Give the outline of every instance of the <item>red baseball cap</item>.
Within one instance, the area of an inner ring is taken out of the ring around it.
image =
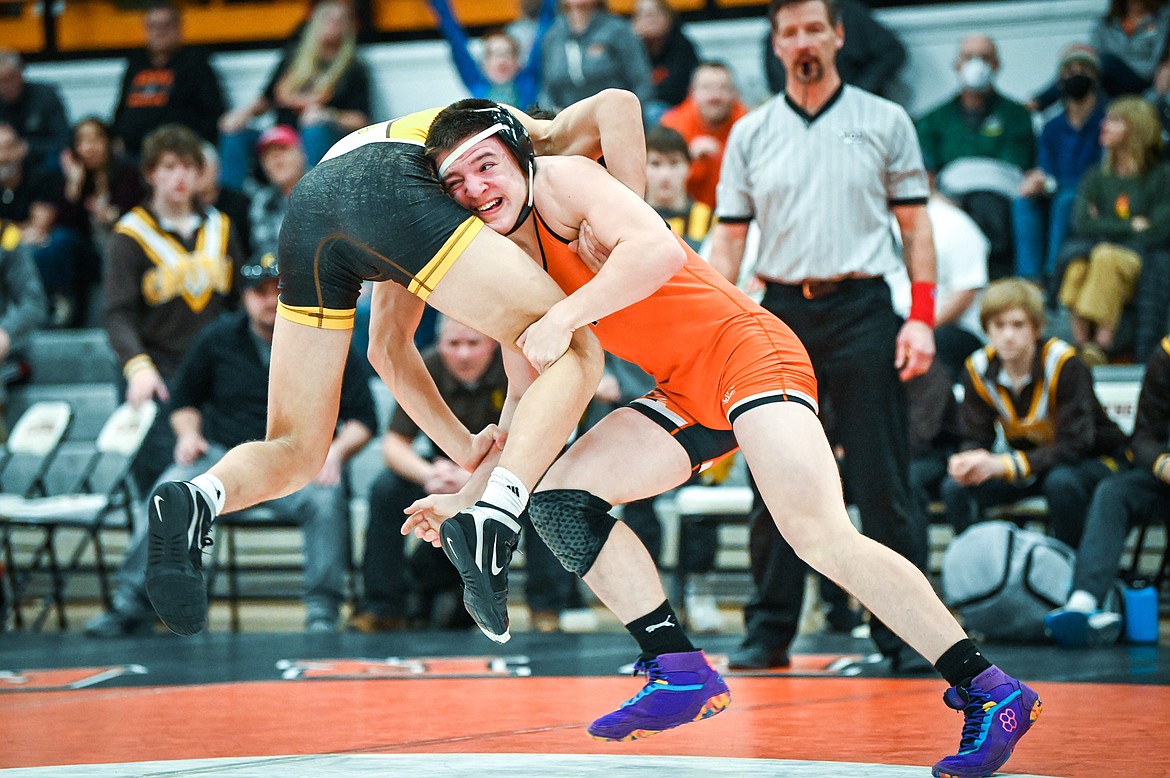
[[[279,145],[291,147],[300,147],[300,138],[295,129],[286,125],[274,125],[263,132],[259,137],[256,145],[258,153],[262,153],[266,148],[272,145]]]

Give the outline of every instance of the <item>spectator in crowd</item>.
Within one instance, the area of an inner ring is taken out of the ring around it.
[[[688,97],[680,104],[662,115],[661,126],[677,130],[688,143],[691,162],[686,189],[693,198],[711,208],[715,207],[716,189],[725,146],[733,124],[748,111],[740,100],[730,68],[723,62],[707,61],[699,64],[693,74]]]
[[[544,107],[558,110],[610,87],[631,90],[645,106],[651,97],[650,63],[645,50],[628,20],[605,12],[603,0],[560,0],[560,12],[545,38],[542,60],[541,102]]]
[[[277,125],[265,131],[260,137],[257,144],[257,153],[263,175],[268,184],[257,190],[251,199],[249,218],[251,235],[251,242],[256,252],[276,252],[280,229],[287,211],[289,198],[294,187],[306,171],[306,160],[298,135],[292,128],[282,125]]]
[[[241,269],[243,310],[225,315],[202,330],[184,356],[173,384],[172,410],[168,418],[176,438],[172,465],[162,475],[163,479],[190,478],[218,461],[233,445],[264,436],[267,416],[268,361],[278,302],[278,270],[272,254],[267,254]],[[346,462],[365,446],[377,424],[364,361],[352,355],[346,365],[336,433],[322,469],[312,483],[288,496],[262,504],[278,516],[302,523],[304,532],[306,630],[310,632],[336,632],[345,591],[348,546],[348,503],[343,471]],[[156,621],[145,592],[146,531],[137,531],[120,570],[112,609],[94,618],[86,625],[86,634],[96,637],[114,637],[150,628]]]
[[[543,0],[540,9],[539,24],[535,31],[529,55],[522,61],[520,43],[507,32],[500,30],[491,31],[482,38],[483,51],[481,61],[477,63],[471,53],[468,36],[452,10],[449,0],[430,0],[431,6],[439,20],[439,28],[450,45],[453,60],[461,79],[471,96],[488,99],[527,110],[536,104],[539,95],[543,39],[555,17],[555,0]]]
[[[686,185],[691,159],[686,141],[680,133],[667,127],[658,127],[647,133],[647,190],[645,199],[667,222],[673,232],[683,238],[692,248],[697,250],[707,235],[712,221],[712,210],[710,206],[692,199],[687,191]]]
[[[1136,525],[1170,518],[1166,510],[1170,503],[1170,337],[1164,337],[1147,362],[1139,397],[1132,441],[1135,468],[1107,477],[1096,489],[1089,507],[1085,530],[1077,554],[1071,593],[1064,606],[1048,615],[1045,621],[1047,629],[1059,643],[1070,647],[1105,644],[1117,638],[1121,623],[1120,614],[1101,611],[1108,591],[1115,580],[1130,529]]]
[[[89,327],[90,296],[96,291],[101,279],[101,260],[117,220],[144,199],[144,186],[139,169],[114,150],[110,127],[99,118],[91,116],[83,119],[74,127],[71,146],[60,155],[60,166],[64,176],[64,187],[58,208],[54,241],[69,255],[62,262],[71,262],[75,289],[72,294],[73,323]]]
[[[948,519],[958,534],[982,518],[984,510],[1039,494],[1047,498],[1052,536],[1075,548],[1081,539],[1088,505],[1096,485],[1125,462],[1126,437],[1104,411],[1094,392],[1092,375],[1070,345],[1058,339],[1040,337],[1046,324],[1042,292],[1035,284],[1019,279],[1004,279],[990,284],[984,296],[980,316],[990,344],[967,359],[960,426],[963,442],[948,462],[948,476],[941,488]],[[1009,451],[993,454],[997,426],[1002,429]]]
[[[196,198],[201,207],[210,205],[227,216],[240,243],[241,256],[246,257],[253,256],[255,252],[251,242],[251,227],[250,220],[251,198],[242,191],[225,186],[221,180],[221,169],[218,151],[214,145],[204,141],[202,145],[204,164],[195,186]]]
[[[922,569],[926,569],[929,552],[929,527],[931,523],[930,505],[939,495],[939,489],[947,474],[948,459],[956,451],[961,439],[958,420],[958,405],[954,392],[955,375],[939,360],[935,360],[925,374],[906,382],[906,388],[909,422],[909,446],[910,452],[909,479],[913,502],[910,554],[908,558]]]
[[[1078,186],[1082,175],[1101,160],[1100,125],[1104,118],[1104,107],[1099,97],[1099,61],[1095,50],[1082,44],[1070,44],[1061,52],[1058,73],[1063,110],[1045,124],[1038,142],[1037,166],[1028,171],[1013,202],[1013,226],[1016,255],[1016,275],[1040,283],[1044,288],[1053,277],[1059,252],[1069,228]]]
[[[1102,54],[1102,83],[1109,95],[1140,94],[1151,85],[1156,71],[1167,59],[1167,45],[1170,40],[1170,4],[1165,0],[1111,0],[1108,12],[1097,22],[1092,35],[1092,44]]]
[[[1140,359],[1148,356],[1165,326],[1164,266],[1166,249],[1170,247],[1170,169],[1161,163],[1163,146],[1159,122],[1153,107],[1138,97],[1122,97],[1110,104],[1099,134],[1104,151],[1104,164],[1089,170],[1082,180],[1074,208],[1073,233],[1077,241],[1061,253],[1070,261],[1064,269],[1058,300],[1069,310],[1075,343],[1087,360],[1097,364],[1106,361],[1106,352],[1113,348],[1122,311],[1137,292],[1143,301],[1160,300],[1162,304],[1139,305],[1139,318],[1135,349]]]
[[[26,374],[22,357],[26,339],[30,333],[43,325],[46,317],[47,305],[44,291],[27,246],[22,242],[20,229],[14,224],[0,218],[0,417],[3,413],[5,402],[5,386]]]
[[[844,46],[838,54],[836,64],[843,81],[880,96],[889,97],[891,88],[896,82],[896,77],[907,57],[905,48],[896,35],[874,18],[868,6],[859,0],[837,0],[844,29]],[[774,94],[785,90],[786,78],[782,64],[775,54],[770,34],[763,39],[763,63],[769,89]]]
[[[788,94],[775,97],[736,123],[729,138],[718,187],[717,223],[712,232],[711,262],[727,279],[738,279],[751,219],[757,220],[761,230],[759,258],[755,270],[766,286],[762,306],[781,317],[803,342],[815,368],[820,399],[828,400],[838,421],[836,439],[845,449],[843,476],[860,510],[864,534],[902,554],[908,553],[911,503],[908,482],[907,414],[902,381],[924,372],[933,358],[935,256],[926,206],[929,188],[912,122],[900,106],[842,82],[834,64],[844,33],[830,2],[776,2],[771,4],[774,44],[791,80]],[[754,539],[768,559],[752,568],[762,572],[744,617],[748,628],[741,649],[731,656],[731,666],[756,669],[789,664],[788,647],[795,636],[804,587],[803,568],[765,509],[753,517]],[[870,630],[895,671],[929,670],[926,661],[878,621]],[[912,282],[911,318],[904,322],[893,310],[890,290],[882,276],[905,262]],[[906,247],[900,259],[889,233],[895,219]],[[849,141],[858,127],[865,127],[865,145]]]
[[[1100,82],[1107,96],[1140,95],[1153,85],[1159,68],[1165,64],[1167,56],[1167,44],[1170,39],[1170,4],[1165,0],[1110,0],[1107,12],[1096,21],[1089,40],[1100,57]],[[1059,84],[1050,84],[1030,102],[1029,107],[1042,111],[1060,98]]]
[[[424,495],[457,493],[472,475],[443,456],[429,441],[423,454],[411,446],[421,431],[401,407],[396,408],[383,441],[383,452],[387,468],[371,486],[369,520],[363,565],[364,597],[348,628],[364,633],[413,626],[473,626],[457,597],[443,598],[443,592],[459,593],[459,575],[440,550],[429,544],[420,544],[406,564],[402,526],[405,508]],[[481,430],[498,421],[507,393],[507,379],[497,344],[480,333],[448,317],[440,316],[436,346],[422,358],[442,397],[462,424],[472,430]],[[559,629],[559,613],[565,606],[576,579],[564,570],[534,531],[525,532],[527,581],[526,594],[535,630],[547,632]]]
[[[30,250],[53,310],[53,323],[63,325],[71,318],[68,297],[72,290],[72,262],[69,254],[54,244],[54,229],[62,187],[59,175],[34,164],[28,154],[28,145],[12,125],[0,121],[0,218],[16,225],[21,232],[22,241]]]
[[[24,77],[24,63],[19,53],[10,49],[0,49],[0,122],[10,123],[29,145],[29,155],[34,165],[56,168],[59,154],[67,147],[70,137],[70,128],[65,109],[56,87],[50,84],[26,81]]]
[[[556,4],[557,0],[520,0],[520,17],[506,25],[503,31],[519,44],[518,59],[527,62],[533,59],[539,62],[541,58],[533,58],[531,54],[537,38],[537,31],[541,25],[542,15],[546,6],[551,2],[551,8],[555,16]]]
[[[655,126],[663,113],[686,99],[692,75],[699,61],[695,46],[683,32],[681,23],[668,0],[637,0],[631,21],[635,33],[642,42],[651,65],[651,90],[648,103],[643,106],[648,126]]]
[[[200,207],[194,191],[203,163],[202,140],[186,127],[167,124],[147,136],[142,149],[141,170],[151,192],[146,203],[129,211],[117,223],[107,249],[104,286],[105,328],[126,382],[125,399],[135,406],[152,399],[165,403],[134,464],[134,476],[143,491],[154,483],[171,460],[175,441],[167,420],[170,382],[175,378],[180,361],[197,333],[224,311],[235,307],[237,295],[234,282],[242,254],[228,217],[213,207]]]
[[[1023,172],[1034,167],[1035,145],[1031,116],[1023,106],[998,92],[993,85],[1001,64],[995,43],[986,35],[974,34],[962,39],[955,65],[960,85],[958,93],[919,119],[917,127],[927,170],[938,177],[938,188],[972,216],[991,242],[990,270],[993,277],[1011,274],[1014,268],[1014,248],[1011,227],[1011,202],[1017,193]]]
[[[218,77],[204,51],[183,45],[180,10],[177,6],[165,1],[151,3],[144,15],[146,50],[130,53],[111,124],[115,136],[121,140],[125,150],[135,161],[140,155],[144,138],[161,125],[176,123],[187,127],[203,139],[215,143],[217,138],[216,120],[227,108]]]
[[[1157,111],[1163,127],[1164,136],[1170,137],[1170,60],[1160,65],[1156,73],[1153,84],[1145,94],[1146,99],[1154,106]]]
[[[958,93],[923,116],[918,122],[917,127],[925,162],[929,171],[936,173],[955,160],[966,157],[980,157],[1001,160],[1023,170],[1032,168],[1035,155],[1035,144],[1030,115],[1023,106],[1000,93],[995,87],[995,77],[1001,67],[996,43],[985,35],[973,34],[961,39],[955,65],[960,85]]]
[[[274,70],[263,92],[249,104],[224,114],[220,120],[223,184],[231,189],[241,189],[251,167],[252,151],[259,133],[248,126],[252,121],[271,110],[275,110],[275,123],[297,128],[310,167],[315,165],[335,142],[348,133],[366,126],[371,120],[371,82],[369,70],[357,50],[356,32],[351,11],[344,3],[327,0],[317,5],[295,45],[287,48]]]

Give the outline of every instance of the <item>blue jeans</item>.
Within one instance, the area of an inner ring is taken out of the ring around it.
[[[253,169],[256,143],[260,135],[260,131],[247,127],[235,133],[221,133],[219,147],[221,167],[220,182],[224,188],[242,190],[245,182]],[[297,128],[306,157],[306,170],[311,169],[345,133],[329,122]]]
[[[1017,275],[1037,281],[1054,274],[1057,255],[1069,229],[1076,195],[1076,188],[1058,190],[1050,199],[1038,197],[1015,197],[1012,203],[1012,215],[1015,240]]]
[[[293,519],[302,525],[304,536],[304,597],[308,617],[336,618],[345,594],[345,577],[348,565],[346,558],[348,551],[348,506],[343,485],[328,487],[312,483],[292,494],[262,504],[275,510],[279,516]],[[149,610],[145,586],[148,547],[145,510],[138,510],[132,539],[118,574],[114,602],[115,610]],[[226,449],[211,444],[207,453],[190,465],[172,464],[161,476],[156,486],[164,482],[189,480],[208,470],[226,454]]]

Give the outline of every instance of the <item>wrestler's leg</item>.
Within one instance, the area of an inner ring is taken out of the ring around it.
[[[734,422],[735,435],[781,533],[806,562],[857,597],[874,615],[936,667],[952,686],[943,696],[946,705],[965,714],[958,751],[935,764],[932,775],[992,776],[1007,760],[1021,737],[1028,731],[1043,709],[1036,692],[986,660],[938,598],[924,576],[913,564],[885,546],[860,534],[850,523],[845,510],[836,465],[819,421],[809,409],[792,402],[760,405],[741,414]]]
[[[234,448],[208,472],[220,480],[227,495],[223,512],[236,511],[261,502],[290,494],[305,486],[316,476],[324,462],[334,433],[339,404],[342,378],[352,331],[321,329],[294,323],[279,315],[276,319],[270,363],[268,414],[266,440],[245,443]]]
[[[339,406],[341,380],[350,338],[349,330],[315,329],[277,317],[271,353],[267,440],[246,443],[231,450],[210,471],[188,482],[168,482],[158,485],[148,502],[148,555],[146,586],[148,595],[161,620],[175,633],[187,635],[201,631],[206,624],[207,592],[203,578],[200,551],[206,544],[214,517],[223,510],[238,510],[262,501],[290,494],[308,483],[323,465],[334,430]]]
[[[428,297],[429,305],[513,349],[518,337],[565,295],[537,264],[506,238],[482,228]],[[516,408],[499,465],[515,474],[530,491],[569,438],[600,381],[603,368],[602,350],[595,336],[585,328],[576,331],[564,356],[539,375],[525,393]]]
[[[594,721],[587,730],[595,739],[626,740],[644,737],[719,713],[731,702],[727,685],[687,637],[664,594],[657,569],[642,543],[624,523],[607,522],[601,514],[613,503],[623,503],[661,493],[686,481],[691,473],[690,456],[668,431],[634,409],[621,408],[606,416],[551,467],[534,496],[530,510],[534,524],[578,573],[584,570],[583,579],[621,621],[638,644],[642,655],[636,667],[648,676],[643,691],[611,713]]]
[[[667,431],[641,413],[629,408],[619,408],[605,417],[553,464],[539,486],[538,494],[556,490],[581,490],[614,505],[660,494],[685,482],[691,476],[691,465],[687,453]],[[651,612],[666,599],[657,568],[640,540],[624,523],[617,522],[582,580],[625,625]]]
[[[842,495],[837,467],[819,421],[809,409],[793,401],[760,405],[739,415],[733,426],[744,457],[782,534],[803,560],[857,597],[860,602],[928,660],[935,664],[945,651],[967,636],[937,596],[924,575],[907,560],[886,547],[860,534],[849,521]]]

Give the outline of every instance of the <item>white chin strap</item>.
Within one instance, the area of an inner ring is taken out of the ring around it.
[[[444,161],[437,171],[440,179],[444,177],[449,168],[474,146],[490,137],[500,131],[508,129],[503,123],[497,123],[473,136],[458,146]]]

